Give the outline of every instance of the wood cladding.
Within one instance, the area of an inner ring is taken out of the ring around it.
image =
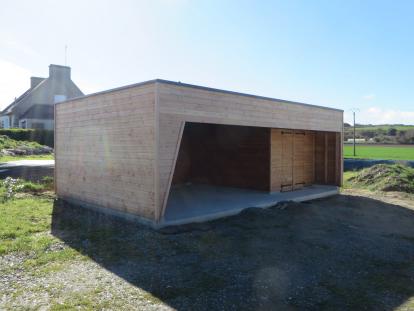
[[[342,132],[343,113],[337,110],[333,110],[317,107],[264,99],[265,98],[255,98],[234,94],[227,94],[208,90],[168,84],[157,83],[157,93],[159,104],[159,139],[158,143],[159,153],[163,158],[158,164],[159,184],[159,196],[164,210],[168,199],[168,193],[170,182],[174,173],[175,164],[180,138],[180,127],[186,122],[232,125],[272,128],[283,128],[295,130]],[[271,178],[270,183],[279,183]]]
[[[271,172],[270,191],[288,191],[298,189],[306,185],[311,185],[314,181],[314,132],[306,131],[283,130],[279,129],[271,129]]]
[[[269,156],[269,130],[264,128],[191,123],[187,123],[185,127],[182,139],[172,184],[187,182],[205,183],[223,186],[246,188],[268,191],[269,187],[269,165],[270,161]]]
[[[141,216],[158,222],[164,214],[171,183],[180,183],[189,180],[272,191],[295,189],[314,182],[340,184],[342,173],[342,111],[203,88],[156,81],[99,93],[57,104],[55,110],[55,181],[56,192],[59,197],[73,199]],[[183,135],[185,124],[193,123],[190,135]],[[203,124],[208,130],[201,130]]]
[[[327,132],[315,132],[315,182],[321,184],[327,184],[340,185],[341,181],[340,175],[342,158],[341,156],[340,143],[341,138],[339,133]]]
[[[155,192],[155,87],[154,85],[143,87],[116,91],[95,96],[87,97],[66,103],[56,105],[55,154],[56,192],[59,197],[74,199],[87,203],[137,215],[151,219],[155,218],[154,212],[156,203]]]

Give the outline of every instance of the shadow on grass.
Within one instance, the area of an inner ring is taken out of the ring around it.
[[[401,305],[414,294],[414,212],[402,207],[363,197],[340,195],[329,198],[300,204],[292,203],[285,208],[249,209],[239,215],[203,224],[197,224],[155,231],[133,223],[129,223],[59,201],[54,206],[52,229],[53,234],[107,269],[134,285],[143,289],[177,310],[218,310],[333,309],[347,310],[354,309],[377,309],[392,310]]]

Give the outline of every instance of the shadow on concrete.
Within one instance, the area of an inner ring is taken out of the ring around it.
[[[365,309],[392,310],[406,302],[414,293],[414,212],[406,208],[363,197],[339,195],[333,197],[304,203],[285,204],[267,209],[249,209],[236,216],[207,223],[166,228],[159,232],[58,201],[54,207],[52,229],[53,234],[92,259],[103,267],[134,285],[143,289],[177,310],[316,310],[324,309],[355,310]]]

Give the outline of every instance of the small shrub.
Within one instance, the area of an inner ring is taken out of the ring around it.
[[[23,182],[20,192],[24,192],[35,193],[43,192],[45,189],[44,185],[42,184],[30,182]]]
[[[54,185],[54,181],[53,177],[49,176],[44,176],[41,181],[42,182],[40,183],[44,185],[46,189],[51,190],[53,189]]]
[[[22,188],[23,190],[24,186],[21,181],[20,179],[14,179],[11,177],[7,177],[2,183],[2,185],[5,190],[3,193],[3,199],[6,200],[10,199],[15,196],[16,192],[19,192]]]

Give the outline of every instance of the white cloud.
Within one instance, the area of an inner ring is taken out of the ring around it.
[[[368,94],[362,97],[364,100],[372,100],[377,96],[374,94]]]
[[[365,124],[410,124],[410,125],[414,124],[414,111],[404,111],[396,109],[386,109],[378,107],[373,106],[362,110],[360,112],[356,112],[356,123]],[[345,122],[352,123],[352,112],[346,111],[344,116]]]
[[[30,87],[30,80],[31,72],[27,69],[13,63],[0,59],[0,109],[4,108],[12,102],[14,98],[20,96],[24,92]]]

